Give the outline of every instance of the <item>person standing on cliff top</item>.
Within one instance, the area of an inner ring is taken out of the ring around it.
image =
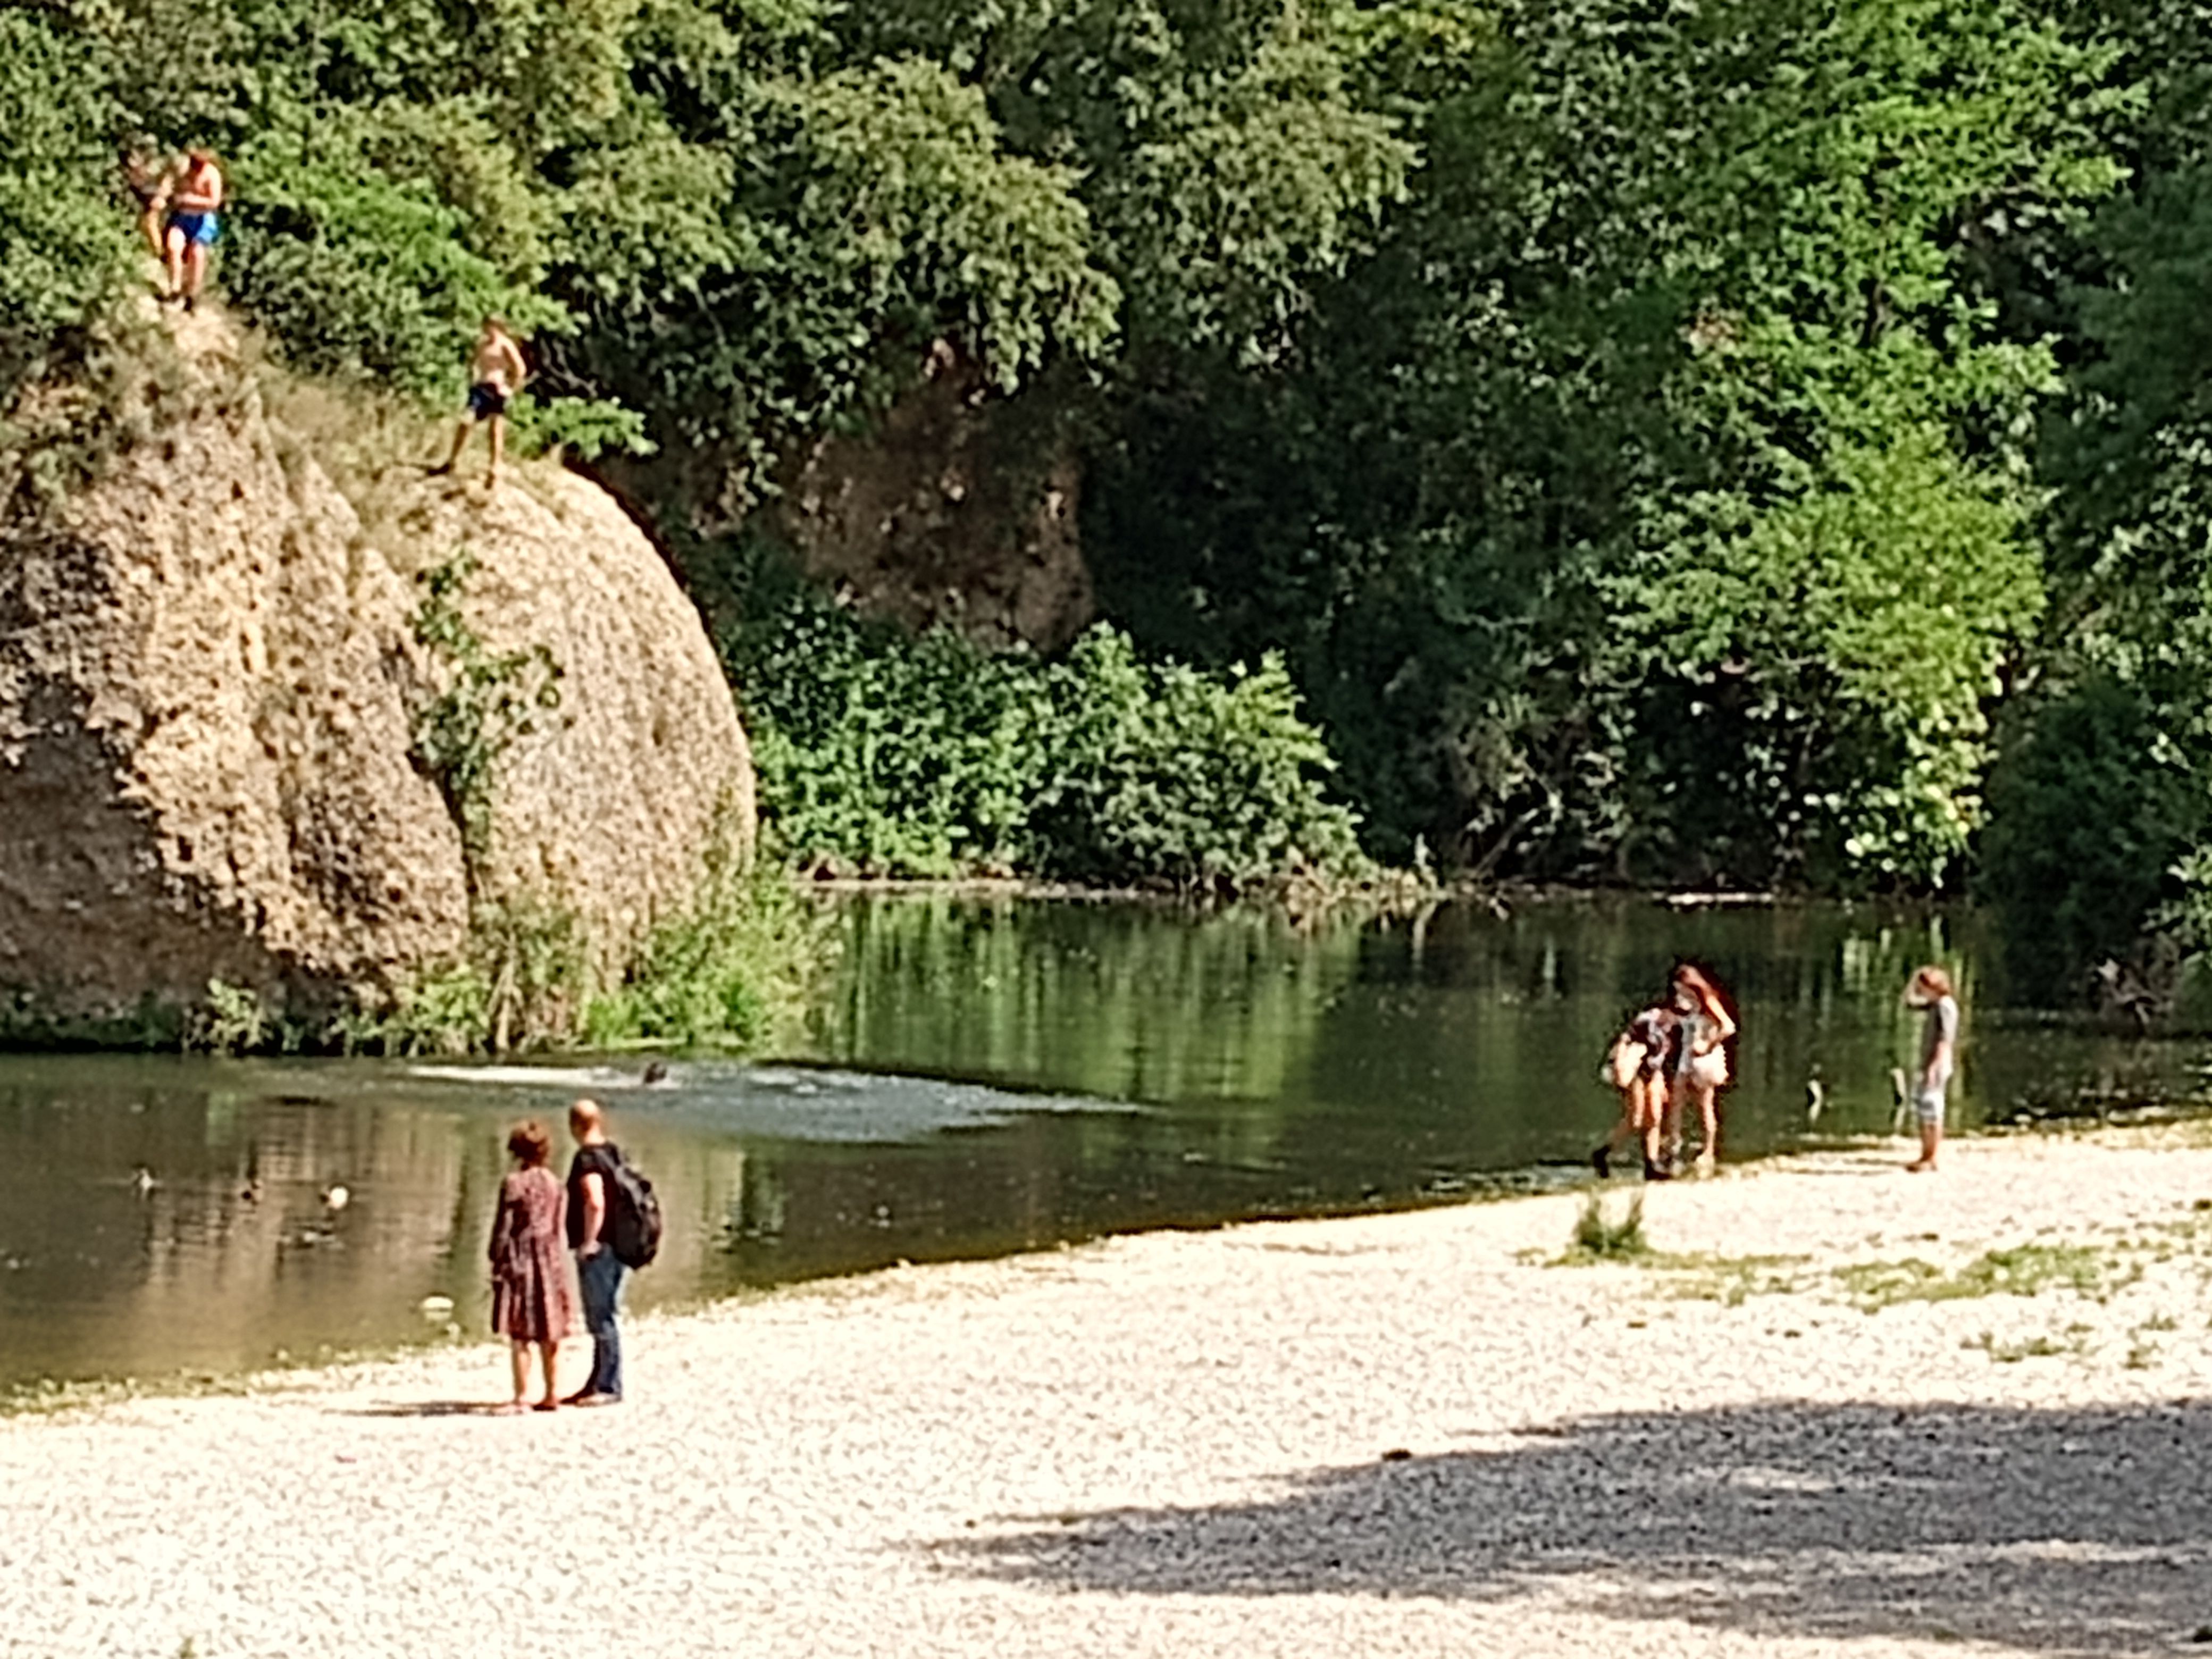
[[[465,414],[458,424],[450,453],[443,465],[432,470],[435,477],[452,473],[457,465],[474,424],[486,425],[490,454],[486,488],[495,486],[502,459],[507,410],[509,399],[520,392],[527,377],[527,366],[520,344],[501,318],[485,318],[471,361],[471,381]]]
[[[169,167],[158,154],[153,140],[143,137],[122,153],[121,162],[123,182],[138,211],[138,223],[149,251],[157,261],[166,260],[166,216],[173,179]]]
[[[219,234],[219,211],[225,200],[225,178],[210,152],[203,148],[191,148],[167,185],[165,239],[167,285],[163,302],[179,303],[187,313],[193,310],[205,278],[208,252]]]
[[[593,1342],[593,1361],[588,1382],[562,1403],[581,1406],[618,1404],[623,1395],[622,1352],[618,1323],[622,1289],[628,1271],[611,1247],[615,1170],[620,1154],[605,1133],[603,1109],[594,1100],[579,1099],[569,1109],[569,1128],[577,1146],[568,1178],[566,1224],[568,1243],[574,1253],[585,1326]]]
[[[1912,1091],[1920,1137],[1920,1158],[1905,1167],[1915,1174],[1934,1171],[1942,1135],[1947,1089],[1955,1067],[1960,1013],[1948,973],[1940,966],[1928,965],[1916,970],[1904,994],[1906,1006],[1923,1012],[1924,1018]]]

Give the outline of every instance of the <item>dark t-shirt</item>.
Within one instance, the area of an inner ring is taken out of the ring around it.
[[[1644,1045],[1645,1052],[1639,1069],[1644,1077],[1656,1076],[1664,1069],[1670,1069],[1680,1040],[1680,1022],[1669,1009],[1656,1006],[1645,1008],[1634,1017],[1627,1029],[1632,1039]]]
[[[573,1249],[583,1244],[587,1211],[583,1177],[589,1173],[599,1173],[602,1178],[602,1194],[606,1208],[600,1229],[600,1243],[608,1244],[615,1200],[613,1171],[621,1160],[617,1149],[609,1141],[579,1147],[573,1158],[567,1182],[568,1198],[566,1230],[568,1246]]]

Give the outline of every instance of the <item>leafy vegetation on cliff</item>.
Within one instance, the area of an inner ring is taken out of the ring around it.
[[[988,657],[947,637],[866,643],[699,559],[684,569],[710,612],[737,617],[771,799],[796,851],[858,867],[1237,879],[1291,859],[1342,859],[1354,813],[1368,854],[1522,876],[1816,887],[1980,890],[2005,910],[2022,984],[2061,1000],[2152,931],[2174,960],[2212,945],[2212,683],[2203,672],[2212,424],[2212,9],[2190,0],[1750,1],[1655,9],[1617,0],[517,0],[494,9],[419,0],[58,0],[0,8],[0,115],[16,147],[0,210],[0,376],[16,385],[56,362],[130,275],[128,216],[109,202],[112,146],[138,133],[216,148],[237,195],[220,280],[300,368],[450,397],[477,316],[500,309],[537,336],[548,430],[659,444],[672,524],[736,532],[825,434],[863,431],[948,351],[1085,464],[1083,544],[1107,623],[1058,660]]]

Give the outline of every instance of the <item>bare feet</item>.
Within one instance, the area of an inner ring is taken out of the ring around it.
[[[493,1408],[494,1414],[503,1415],[512,1415],[522,1413],[526,1409],[526,1402],[520,1399],[517,1399]]]
[[[538,1401],[531,1408],[535,1411],[547,1413],[557,1411],[561,1402],[556,1398],[548,1397]]]
[[[1924,1173],[1934,1172],[1937,1167],[1933,1158],[1921,1158],[1910,1163],[1905,1167],[1907,1171],[1912,1173]]]

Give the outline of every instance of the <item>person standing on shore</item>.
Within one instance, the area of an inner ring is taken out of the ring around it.
[[[559,1344],[574,1328],[577,1305],[563,1249],[567,1206],[564,1187],[548,1168],[551,1139],[544,1126],[533,1121],[519,1125],[507,1137],[507,1148],[517,1165],[503,1181],[489,1247],[493,1285],[492,1327],[511,1342],[514,1390],[507,1412],[523,1411],[528,1389],[531,1347],[536,1346],[542,1361],[544,1389],[534,1409],[550,1412],[558,1407],[556,1370]]]
[[[593,1361],[588,1381],[562,1403],[590,1407],[618,1403],[623,1396],[622,1352],[618,1323],[622,1291],[628,1270],[612,1249],[613,1204],[619,1152],[605,1135],[603,1109],[594,1100],[579,1099],[569,1109],[569,1128],[578,1146],[569,1170],[567,1191],[567,1236],[575,1258],[586,1328],[593,1343]]]
[[[1923,1018],[1912,1097],[1918,1123],[1921,1156],[1905,1167],[1913,1173],[1935,1171],[1942,1134],[1948,1086],[1955,1067],[1960,1013],[1949,975],[1944,968],[1931,964],[1917,969],[1904,994],[1906,1006],[1923,1012]]]
[[[1680,1024],[1670,1007],[1656,1004],[1636,1013],[1617,1038],[1607,1056],[1607,1076],[1620,1093],[1621,1115],[1608,1136],[1591,1154],[1592,1167],[1601,1178],[1610,1177],[1612,1158],[1625,1141],[1640,1141],[1646,1179],[1660,1178],[1660,1143],[1673,1049],[1680,1036]]]
[[[1717,1091],[1730,1080],[1725,1044],[1738,1029],[1720,991],[1709,976],[1693,964],[1682,962],[1674,970],[1670,994],[1682,1033],[1676,1053],[1667,1167],[1670,1170],[1679,1158],[1684,1115],[1690,1103],[1697,1103],[1703,1138],[1696,1166],[1701,1174],[1711,1175],[1716,1167],[1718,1129]]]

